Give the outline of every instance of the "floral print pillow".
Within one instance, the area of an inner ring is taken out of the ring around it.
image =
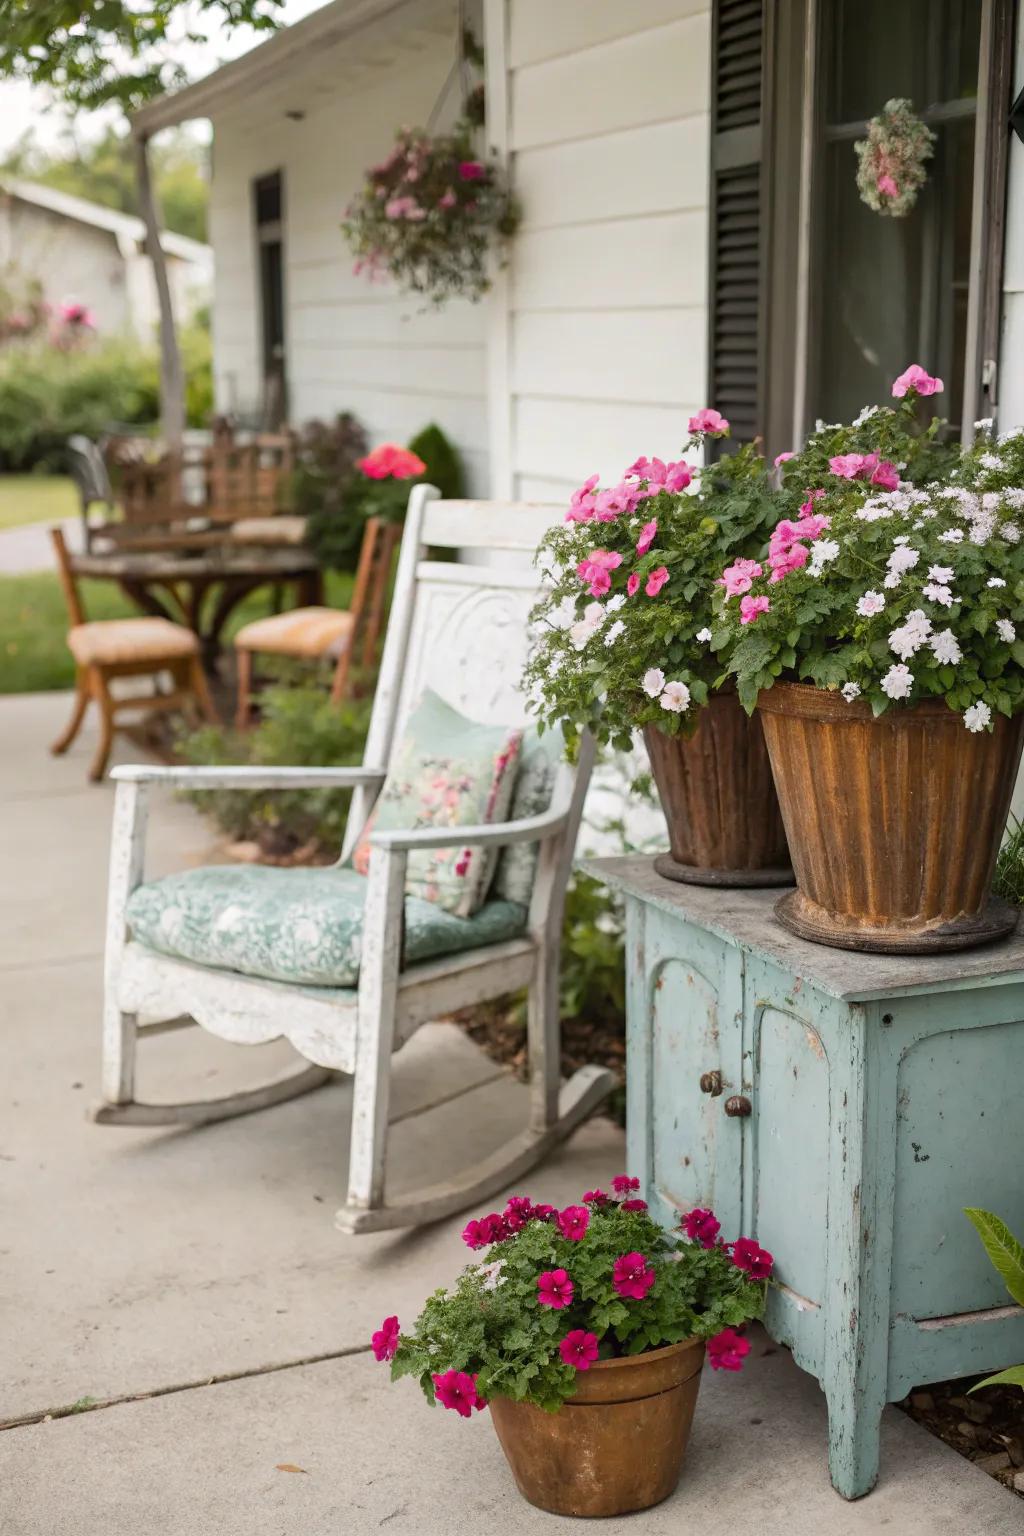
[[[428,689],[409,719],[381,792],[352,856],[353,867],[361,874],[369,873],[370,834],[377,830],[453,827],[503,822],[508,818],[523,734],[521,729],[479,724],[464,717]],[[408,860],[406,894],[433,902],[454,916],[469,917],[481,907],[493,876],[499,851],[455,843],[449,848],[412,852]]]

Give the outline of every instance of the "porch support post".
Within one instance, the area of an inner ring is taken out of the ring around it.
[[[185,424],[185,392],[184,377],[175,328],[172,298],[165,255],[161,241],[161,219],[151,175],[148,150],[148,136],[136,133],[134,142],[140,207],[146,230],[146,249],[151,261],[158,299],[160,327],[160,384],[162,428],[169,455],[180,456]]]

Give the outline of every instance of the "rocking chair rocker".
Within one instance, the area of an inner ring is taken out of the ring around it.
[[[613,1086],[610,1072],[587,1065],[562,1085],[559,1064],[559,953],[565,892],[592,759],[592,745],[584,742],[577,765],[559,764],[548,809],[500,824],[371,831],[368,876],[340,874],[363,889],[358,979],[350,987],[302,985],[206,964],[148,946],[131,934],[130,898],[143,884],[146,799],[151,785],[193,789],[354,788],[342,854],[343,864],[363,831],[412,708],[425,688],[482,725],[524,726],[528,718],[518,682],[538,577],[524,565],[431,561],[429,550],[531,552],[561,510],[530,504],[440,501],[433,487],[419,486],[411,494],[380,674],[362,768],[118,768],[109,890],[103,1045],[103,1102],[92,1112],[98,1123],[138,1125],[202,1124],[261,1109],[312,1090],[340,1071],[354,1076],[348,1192],[335,1224],[353,1233],[429,1223],[484,1199],[519,1177],[593,1112]],[[429,1019],[523,988],[528,989],[529,1122],[520,1135],[458,1179],[389,1201],[385,1180],[391,1056]],[[405,964],[403,936],[407,860],[412,852],[467,845],[493,849],[533,844],[538,851],[529,906],[514,937],[478,937],[479,947]],[[285,1036],[309,1065],[261,1088],[192,1103],[154,1104],[135,1099],[136,1045],[141,1038],[193,1023],[231,1042],[257,1044]],[[266,869],[259,878],[294,877],[295,871]]]

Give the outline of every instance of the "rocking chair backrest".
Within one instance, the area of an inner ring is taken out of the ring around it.
[[[424,688],[430,688],[455,709],[480,723],[519,726],[531,722],[520,680],[528,646],[528,617],[541,585],[531,559],[544,532],[564,517],[564,507],[546,504],[486,501],[441,501],[434,487],[418,486],[411,494],[397,571],[396,583],[366,746],[365,763],[385,767]],[[350,847],[364,824],[366,809],[362,795],[355,795],[345,841]],[[490,551],[519,557],[500,563],[483,563]],[[458,553],[458,561],[430,559],[431,551]]]

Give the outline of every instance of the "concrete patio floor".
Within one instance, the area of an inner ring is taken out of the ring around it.
[[[387,1311],[409,1320],[423,1297],[462,1268],[461,1218],[418,1232],[349,1239],[333,1230],[331,1215],[343,1192],[350,1090],[343,1081],[263,1114],[193,1131],[127,1131],[89,1125],[83,1110],[96,1091],[105,869],[112,789],[86,784],[89,732],[63,761],[45,750],[66,716],[65,695],[0,699],[0,982],[0,1531],[5,1536],[308,1536],[359,1536],[382,1529],[441,1536],[498,1523],[509,1534],[564,1527],[519,1499],[487,1420],[428,1411],[412,1382],[392,1387],[367,1351],[368,1334]],[[675,1497],[640,1519],[606,1522],[602,1530],[848,1536],[891,1530],[895,1536],[1007,1536],[1024,1531],[1024,1504],[898,1413],[886,1410],[882,1482],[870,1498],[848,1506],[830,1490],[825,1463],[826,1411],[817,1385],[761,1334],[742,1376],[706,1375],[685,1474]],[[426,1027],[396,1060],[392,1170],[396,1186],[461,1167],[504,1139],[522,1119],[524,1091],[452,1026]],[[281,1044],[241,1051],[189,1030],[143,1046],[142,1079],[151,1096],[224,1091],[264,1079],[291,1055]],[[601,1118],[588,1124],[526,1184],[540,1197],[561,1203],[621,1168],[622,1133]],[[152,873],[199,862],[211,847],[210,829],[182,804],[157,801],[151,825]],[[87,1398],[100,1406],[66,1418],[45,1416]],[[423,1112],[442,1091],[449,1102]]]

